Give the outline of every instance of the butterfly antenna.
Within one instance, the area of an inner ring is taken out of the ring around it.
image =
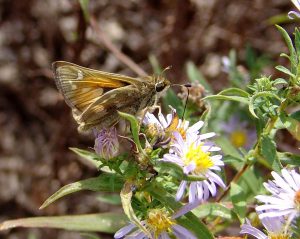
[[[187,105],[190,91],[189,92],[189,87],[191,87],[191,84],[187,84],[183,86],[187,87],[186,88],[188,93],[187,96],[185,103],[185,104],[182,116],[182,122],[184,119],[184,117]]]
[[[169,66],[165,68],[164,68],[160,74],[161,75],[163,75],[166,71],[171,69],[172,67],[173,66]]]

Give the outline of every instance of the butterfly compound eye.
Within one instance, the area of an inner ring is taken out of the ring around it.
[[[160,92],[164,90],[166,86],[164,82],[159,82],[155,84],[155,88],[156,92]]]

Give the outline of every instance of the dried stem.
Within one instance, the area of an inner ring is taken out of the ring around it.
[[[90,20],[90,24],[93,30],[96,34],[97,36],[107,49],[111,51],[118,60],[119,60],[140,76],[147,76],[148,74],[132,60],[126,55],[119,50],[105,34],[100,28],[94,16],[91,16]]]

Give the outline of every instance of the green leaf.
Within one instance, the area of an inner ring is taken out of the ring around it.
[[[182,166],[181,168],[178,164],[167,162],[161,161],[153,168],[160,174],[167,174],[175,178],[179,178],[177,179],[183,178],[184,174],[183,173]]]
[[[231,155],[224,155],[223,159],[222,159],[226,166],[226,164],[228,164],[237,163],[241,163],[245,161],[241,158],[238,158]]]
[[[133,115],[118,111],[119,115],[130,122],[132,135],[135,143],[139,151],[139,152],[143,152],[143,149],[140,142],[139,135],[139,123],[135,116],[133,116]]]
[[[247,202],[252,201],[254,200],[254,196],[256,196],[259,191],[263,188],[263,181],[266,180],[262,178],[259,174],[255,167],[249,167],[243,174],[238,182],[238,183],[243,189],[247,197]]]
[[[70,216],[35,217],[4,221],[4,222],[0,224],[0,231],[6,230],[19,227],[36,228],[52,228],[69,230],[76,231],[89,231],[109,233],[114,233],[122,227],[126,225],[128,221],[125,215],[120,213],[101,213],[97,214],[74,215]]]
[[[237,96],[233,96],[217,95],[212,95],[210,96],[206,96],[206,97],[202,99],[205,100],[226,100],[235,101],[246,104],[249,104],[249,102],[248,98]]]
[[[193,210],[192,211],[197,217],[201,218],[205,218],[211,216],[219,217],[230,220],[232,217],[231,211],[228,207],[223,205],[219,203],[204,203],[200,205],[200,206]]]
[[[48,206],[52,203],[61,198],[67,195],[80,191],[84,190],[97,191],[118,192],[121,190],[123,184],[123,180],[122,180],[118,177],[112,174],[106,174],[104,173],[99,176],[94,178],[90,178],[66,185],[61,188],[47,199],[42,205],[39,209],[42,209]]]
[[[288,83],[285,79],[281,78],[276,78],[278,79],[274,80],[273,84],[274,86],[282,84],[283,85],[287,85]]]
[[[276,145],[274,141],[267,135],[262,135],[261,140],[260,138],[261,144],[261,152],[262,156],[266,159],[267,163],[271,166],[274,171],[279,172],[281,171],[282,166],[277,156]]]
[[[189,61],[188,60],[186,67],[187,65],[187,74],[189,78],[192,83],[196,83],[198,82],[209,92],[213,92],[213,90],[209,84],[205,79],[204,77],[193,62]]]
[[[300,33],[298,28],[296,28],[295,31],[295,46],[297,54],[298,55],[300,55]]]
[[[255,112],[254,107],[254,103],[255,99],[256,98],[252,97],[250,99],[249,107],[249,111],[252,115],[253,116],[258,119],[258,117]]]
[[[275,68],[280,71],[292,77],[293,78],[295,78],[297,76],[295,75],[291,72],[290,71],[290,70],[283,66],[279,65],[280,66],[276,66]]]
[[[237,159],[238,160],[242,162],[244,162],[244,157],[240,153],[230,142],[227,138],[220,136],[215,139],[216,144],[220,147],[221,147],[224,154],[225,155],[227,155]]]
[[[284,57],[288,59],[290,61],[291,61],[291,57],[285,53],[281,53],[280,56],[280,57]]]
[[[280,115],[280,119],[283,125],[296,140],[300,141],[300,122],[297,120],[289,116],[283,115],[284,114]]]
[[[291,63],[292,67],[292,73],[295,74],[296,74],[297,60],[297,55],[291,39],[289,35],[285,30],[285,29],[278,25],[276,25],[277,29],[279,30],[285,41],[289,50]]]
[[[90,151],[76,148],[70,147],[69,149],[84,159],[90,164],[95,166],[98,170],[100,167],[102,168],[100,170],[107,173],[114,173],[114,171],[110,169],[106,165],[105,167],[101,167],[104,164],[101,161],[101,159],[98,154],[95,153]]]
[[[100,239],[102,238],[97,235],[98,234],[92,233],[80,233],[80,236],[86,239]]]
[[[131,202],[133,194],[132,193],[132,189],[134,186],[132,183],[128,182],[126,182],[123,186],[123,187],[120,194],[121,198],[122,206],[124,211],[130,222],[134,223],[137,227],[141,230],[150,238],[151,238],[151,235],[145,227],[137,217],[132,207]]]
[[[300,122],[300,110],[299,110],[295,112],[290,115],[290,117]]]
[[[250,96],[249,93],[248,93],[245,91],[241,89],[237,88],[229,88],[227,89],[226,89],[218,93],[218,95],[236,96],[239,96],[247,98]]]
[[[254,112],[255,107],[254,103],[257,98],[264,97],[268,97],[275,98],[280,101],[281,100],[277,95],[267,91],[262,91],[264,92],[259,92],[253,95],[250,99],[249,107],[249,111],[255,118],[259,118],[258,117],[255,112],[255,110]]]
[[[289,152],[277,152],[277,155],[279,159],[282,163],[284,163],[288,165],[300,166],[300,155],[293,154]]]
[[[293,220],[293,224],[292,222],[290,226],[291,228],[291,232],[292,230],[293,234],[291,238],[292,239],[299,239],[300,237],[300,217],[297,217]]]
[[[100,202],[109,204],[114,205],[121,205],[121,199],[119,194],[101,194],[96,197]]]
[[[232,181],[230,191],[230,195],[233,205],[235,213],[236,213],[242,222],[246,215],[246,204],[247,206],[245,194],[243,188],[241,187],[237,184],[233,182]]]
[[[83,12],[84,16],[86,22],[89,22],[90,17],[88,9],[89,1],[90,0],[79,0],[80,5]]]
[[[270,18],[267,19],[267,23],[272,26],[276,24],[283,24],[293,22],[293,19],[290,19],[287,15],[286,13],[281,13],[283,14],[278,14],[270,17]]]
[[[208,228],[198,219],[198,217],[191,212],[187,212],[184,216],[176,219],[180,224],[193,232],[197,237],[198,238],[212,239],[214,238],[212,234]],[[165,205],[175,211],[178,211],[182,206],[180,203],[175,200],[174,196],[168,193],[165,189],[160,187],[157,184],[153,183],[146,188],[146,189],[150,194],[151,195],[158,200],[164,205]]]

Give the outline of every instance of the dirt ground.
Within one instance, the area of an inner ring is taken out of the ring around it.
[[[109,205],[99,203],[92,193],[78,193],[63,199],[43,210],[38,209],[45,199],[62,186],[75,181],[97,175],[95,170],[82,162],[79,158],[69,151],[67,147],[77,147],[82,148],[93,147],[93,140],[91,136],[79,134],[69,109],[56,89],[51,69],[51,63],[56,60],[70,61],[88,67],[135,76],[134,72],[116,58],[85,21],[84,15],[78,2],[74,0],[30,0],[26,1],[8,0],[0,0],[0,221],[23,217],[105,212],[111,210]],[[287,50],[279,33],[271,22],[274,16],[285,14],[294,7],[289,0],[209,0],[191,0],[187,1],[173,0],[132,0],[128,1],[106,0],[99,1],[91,0],[89,6],[89,12],[101,29],[105,37],[149,74],[153,72],[149,60],[150,55],[156,56],[163,67],[171,65],[172,69],[166,73],[173,83],[183,83],[187,81],[185,67],[186,61],[193,61],[217,91],[227,86],[227,76],[222,72],[221,57],[228,54],[231,49],[237,49],[240,64],[244,64],[246,46],[250,45],[258,55],[267,54],[273,62],[285,64],[284,60],[279,58],[279,54]],[[8,232],[0,233],[0,238],[72,239],[83,238],[80,234],[58,230],[42,229],[15,229]],[[266,74],[276,74],[271,65],[262,70]],[[283,23],[285,27],[291,31],[295,28],[295,23]],[[102,235],[101,238],[111,238],[111,235]]]

